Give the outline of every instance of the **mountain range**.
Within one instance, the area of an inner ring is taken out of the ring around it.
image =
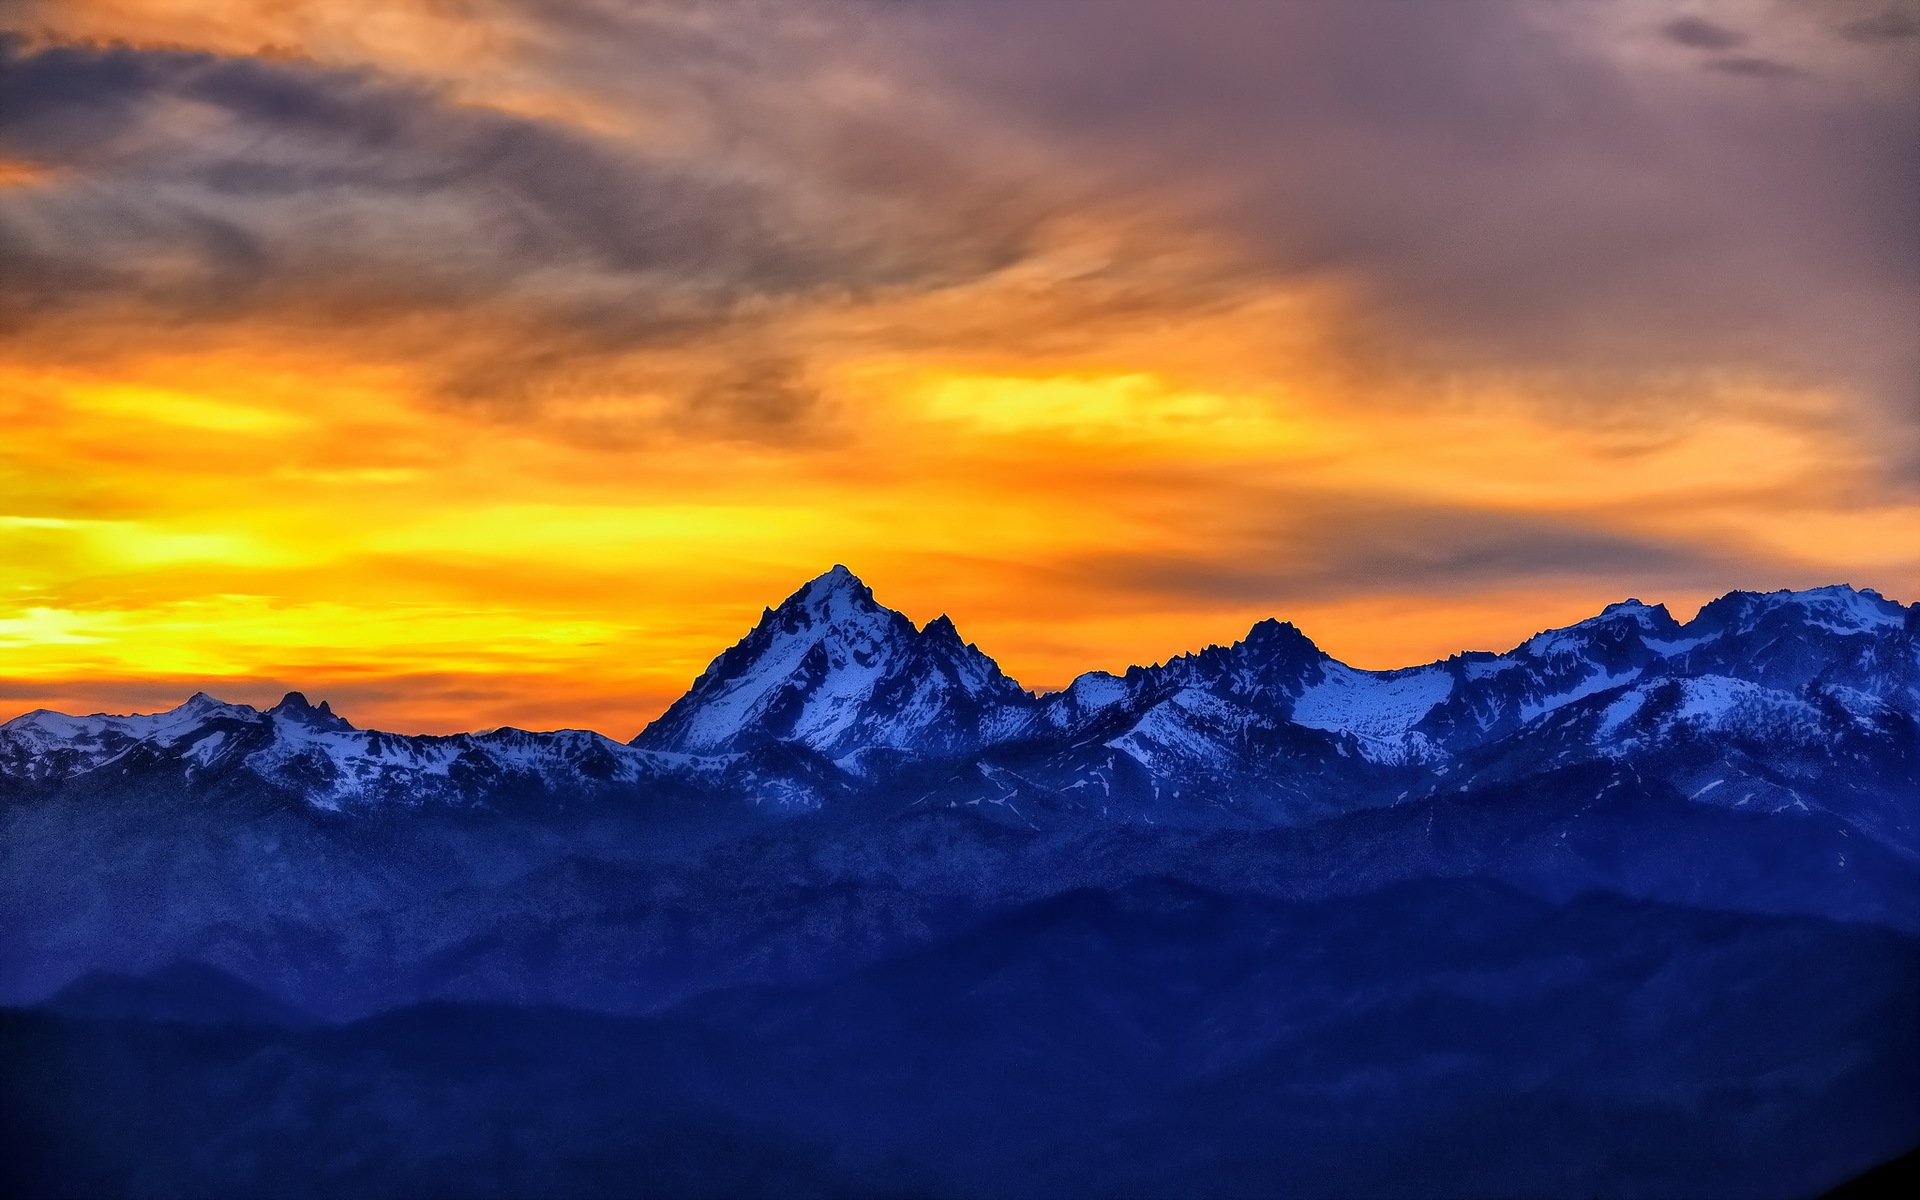
[[[363,729],[295,692],[265,711],[197,695],[170,712],[132,717],[28,712],[0,729],[0,1093],[0,1184],[12,1195],[549,1195],[1304,1196],[1809,1196],[1920,1143],[1920,609],[1847,587],[1723,595],[1686,622],[1634,599],[1511,648],[1386,672],[1340,664],[1290,624],[1263,620],[1238,642],[1030,693],[941,617],[918,627],[838,566],[772,609],[631,743],[580,730],[411,736]]]
[[[1920,693],[1920,609],[1846,587],[1721,596],[1683,625],[1662,606],[1626,600],[1574,625],[1537,634],[1506,653],[1471,652],[1399,671],[1356,670],[1329,657],[1292,625],[1266,619],[1240,640],[1115,675],[1092,671],[1050,695],[1026,691],[942,616],[919,628],[838,565],[790,596],[714,662],[661,717],[628,744],[580,730],[412,736],[361,729],[296,691],[265,712],[198,694],[173,711],[145,716],[75,716],[36,710],[0,725],[0,776],[16,787],[67,788],[162,776],[189,788],[248,786],[306,806],[351,812],[373,805],[498,805],[665,796],[769,811],[982,804],[1021,824],[1082,820],[1295,825],[1357,808],[1402,803],[1557,766],[1655,767],[1692,802],[1763,811],[1820,811],[1904,852],[1920,852],[1911,806]]]

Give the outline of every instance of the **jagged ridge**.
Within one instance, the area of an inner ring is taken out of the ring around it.
[[[361,729],[296,692],[264,712],[199,694],[177,709],[148,717],[30,713],[0,726],[0,778],[42,787],[161,775],[200,785],[240,779],[327,809],[381,802],[479,804],[674,792],[721,804],[810,809],[858,798],[984,807],[1022,823],[1096,815],[1131,820],[1233,819],[1285,824],[1465,786],[1466,781],[1585,761],[1656,762],[1683,793],[1710,803],[1832,809],[1844,794],[1851,818],[1902,845],[1913,841],[1912,816],[1896,800],[1920,761],[1920,611],[1850,587],[1722,596],[1683,626],[1663,607],[1629,599],[1572,626],[1542,632],[1503,654],[1477,652],[1394,671],[1361,671],[1330,658],[1292,625],[1262,620],[1243,639],[1116,675],[1089,672],[1058,693],[1033,695],[940,617],[919,628],[839,565],[766,612],[664,715],[628,745],[580,730],[414,737]]]

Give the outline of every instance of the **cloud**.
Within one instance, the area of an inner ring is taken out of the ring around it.
[[[1708,68],[1727,74],[1762,79],[1792,79],[1805,77],[1807,72],[1797,67],[1774,60],[1755,56],[1727,56],[1709,59],[1705,64]]]
[[[1486,629],[1525,628],[1540,599],[1770,586],[1866,571],[1884,588],[1913,578],[1920,471],[1920,200],[1912,37],[1845,33],[1871,7],[1741,6],[1735,45],[1674,42],[1652,4],[1412,3],[808,3],[733,5],[554,0],[391,6],[377,23],[316,0],[181,6],[172,0],[66,0],[29,9],[37,38],[0,42],[0,409],[25,519],[114,519],[125,536],[89,540],[33,525],[14,540],[36,605],[120,614],[111,645],[41,649],[17,671],[160,677],[248,669],[379,712],[416,691],[467,724],[638,692],[667,697],[794,577],[843,559],[919,582],[925,613],[970,603],[1039,676],[1186,647],[1252,612],[1312,612],[1400,647],[1455,648],[1455,633],[1405,633],[1484,604]],[[1780,56],[1806,71],[1787,84],[1711,62]],[[463,671],[500,674],[500,696],[469,695]]]
[[[741,19],[739,9],[516,3],[501,8],[522,72],[588,110],[639,121],[621,129],[491,107],[419,78],[303,60],[105,46],[8,44],[3,140],[50,170],[51,183],[0,191],[0,319],[48,344],[111,319],[189,329],[224,320],[271,319],[362,339],[361,352],[429,366],[442,399],[510,414],[554,396],[671,384],[690,406],[778,419],[788,406],[717,403],[712,368],[665,362],[674,356],[804,358],[781,326],[817,313],[889,306],[1043,266],[1048,328],[966,328],[973,341],[1059,342],[1117,312],[1136,323],[1335,280],[1354,297],[1342,351],[1360,369],[1444,381],[1459,371],[1548,373],[1581,385],[1539,389],[1629,404],[1685,373],[1744,370],[1860,391],[1875,400],[1878,441],[1920,449],[1899,383],[1920,369],[1898,332],[1920,305],[1920,224],[1903,181],[1920,171],[1914,85],[1843,89],[1764,56],[1720,55],[1697,81],[1632,58],[1633,37],[1580,10],[1515,3],[1196,4],[1176,17],[1160,5],[1115,0],[1097,20],[1085,5],[796,6]],[[1670,21],[1663,34],[1700,50],[1789,40],[1795,16],[1766,11],[1738,32],[1696,17]],[[1727,75],[1802,83],[1734,92]],[[1084,249],[1087,226],[1126,232]]]
[[[1835,30],[1838,35],[1848,41],[1869,45],[1903,41],[1920,37],[1920,19],[1916,19],[1912,13],[1898,8],[1889,8],[1883,12],[1844,23]]]
[[[1543,584],[1628,578],[1643,589],[1688,589],[1722,579],[1764,576],[1757,561],[1719,548],[1620,532],[1588,521],[1441,503],[1389,502],[1329,494],[1299,495],[1275,501],[1271,510],[1284,513],[1211,550],[1129,552],[1080,557],[1061,568],[1088,586],[1156,597],[1180,605],[1229,608],[1260,604],[1271,611],[1354,596],[1431,595],[1471,596],[1509,587],[1536,588]]]
[[[1749,39],[1739,31],[1692,16],[1687,16],[1672,20],[1661,27],[1662,34],[1674,43],[1696,49],[1711,50],[1728,50],[1745,44]]]
[[[598,133],[571,124],[459,101],[441,85],[300,59],[235,57],[195,51],[84,44],[33,46],[13,36],[0,42],[0,155],[42,167],[45,182],[0,191],[0,336],[35,347],[158,327],[202,330],[228,322],[268,323],[354,340],[361,354],[437,365],[442,398],[510,409],[568,390],[604,389],[636,354],[688,352],[716,339],[734,348],[786,306],[839,303],[892,290],[930,290],[989,273],[1018,258],[1035,213],[1019,206],[903,204],[921,185],[967,200],[934,141],[871,117],[796,165],[741,145],[726,153]],[[788,425],[801,391],[727,383],[688,400],[701,412]]]
[[[101,259],[100,238],[133,243],[135,284],[159,273],[138,251],[176,250],[182,226],[201,228],[195,263],[224,276],[238,267],[278,278],[321,269],[425,270],[454,301],[462,279],[503,283],[560,263],[631,280],[657,276],[718,302],[749,293],[777,294],[846,275],[847,268],[776,232],[775,199],[722,175],[650,161],[543,122],[450,104],[428,89],[307,63],[226,58],[193,52],[61,46],[25,53],[15,44],[7,60],[0,133],[11,153],[87,176],[81,211],[67,224],[40,222],[52,249]],[[401,205],[423,206],[447,226],[425,247],[380,238],[376,218],[397,219]],[[301,240],[331,227],[337,235],[320,255]],[[157,191],[164,217],[138,219]],[[244,256],[224,252],[244,243]]]
[[[717,425],[723,429],[748,429],[766,431],[790,437],[803,434],[804,420],[820,400],[819,392],[805,380],[803,367],[793,358],[764,356],[732,364],[721,370],[709,385],[699,389],[688,414],[702,424]]]
[[[1053,142],[1059,159],[1105,173],[1104,193],[1159,206],[1169,223],[1231,241],[1237,282],[1340,279],[1355,289],[1353,361],[1426,378],[1437,396],[1458,373],[1538,373],[1594,383],[1617,406],[1682,377],[1737,370],[1846,393],[1868,439],[1920,453],[1920,434],[1905,382],[1920,374],[1909,328],[1920,315],[1920,223],[1909,181],[1920,174],[1920,85],[1891,71],[1846,79],[1797,76],[1798,87],[1736,87],[1726,76],[1783,79],[1792,68],[1769,59],[1734,55],[1713,71],[1671,71],[1639,50],[1640,29],[1611,27],[1599,8],[1515,3],[1196,4],[1180,9],[1115,1],[1097,15],[1084,5],[936,6],[926,18],[925,50],[944,79],[974,95],[982,111]],[[1768,9],[1753,18],[1755,42],[1787,44],[1819,29],[1815,14]]]

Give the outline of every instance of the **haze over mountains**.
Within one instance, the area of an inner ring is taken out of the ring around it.
[[[264,712],[203,696],[147,717],[29,713],[0,725],[1,1041],[22,1083],[7,1089],[8,1183],[17,1194],[740,1194],[1117,1195],[1809,1195],[1920,1142],[1920,609],[1847,587],[1722,596],[1687,623],[1633,599],[1512,648],[1381,673],[1341,665],[1290,625],[1264,620],[1237,643],[1029,694],[943,617],[918,628],[837,567],[773,608],[631,744],[581,730],[408,736],[366,730],[296,693]]]

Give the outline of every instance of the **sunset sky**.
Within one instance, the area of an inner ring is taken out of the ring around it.
[[[649,4],[596,0],[17,0],[1,5],[0,254],[0,710],[166,708],[197,689],[257,704],[297,686],[363,725],[431,733],[506,724],[635,733],[756,618],[809,577],[843,562],[918,622],[942,613],[1031,688],[1237,638],[1262,616],[1290,618],[1336,657],[1375,668],[1506,646],[1631,594],[1689,614],[1719,592],[1847,582],[1920,601],[1920,4],[1785,3],[856,0],[832,3]]]

